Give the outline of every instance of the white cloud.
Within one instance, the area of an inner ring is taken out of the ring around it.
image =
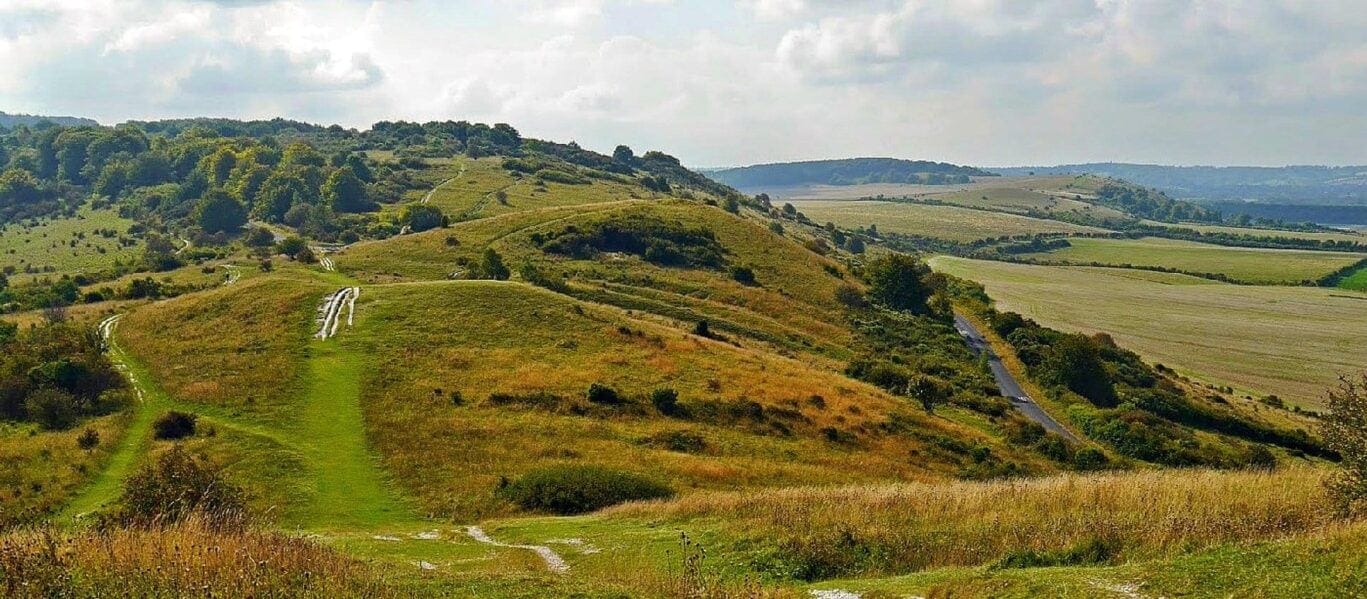
[[[514,0],[499,2],[428,0],[0,0],[0,110],[88,115],[103,120],[212,114],[243,117],[285,116],[362,126],[379,119],[468,119],[509,122],[528,133],[609,150],[615,143],[666,150],[699,165],[811,157],[878,154],[984,163],[1125,159],[1165,162],[1365,162],[1367,131],[1367,14],[1356,0],[1299,3],[1288,0],[1044,0],[1029,3],[1006,0]]]

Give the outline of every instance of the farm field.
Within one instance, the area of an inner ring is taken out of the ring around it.
[[[120,217],[114,209],[95,210],[86,204],[73,218],[43,219],[35,227],[25,228],[23,223],[13,223],[0,228],[0,269],[13,269],[15,274],[10,275],[11,281],[17,283],[51,274],[43,271],[50,267],[58,273],[71,274],[96,271],[113,265],[115,260],[128,260],[138,256],[139,246],[121,247],[118,238],[127,232],[134,221]],[[113,237],[103,237],[100,230],[113,231]],[[34,272],[26,273],[31,268]]]
[[[1240,282],[1260,284],[1299,284],[1306,281],[1313,281],[1362,259],[1367,255],[1337,252],[1240,248],[1161,238],[1135,239],[1070,239],[1071,246],[1057,250],[1023,255],[1043,261],[1077,264],[1133,265],[1139,267],[1159,267],[1199,273],[1221,274]]]
[[[1189,229],[1204,233],[1221,233],[1235,235],[1246,235],[1258,237],[1270,237],[1292,239],[1307,239],[1321,241],[1346,241],[1367,244],[1367,233],[1348,231],[1295,231],[1190,223],[1165,223],[1157,221],[1143,220],[1140,224],[1173,228]]]
[[[800,212],[819,223],[832,222],[843,227],[866,227],[872,224],[877,225],[880,231],[933,238],[956,242],[970,242],[998,237],[1046,233],[1087,234],[1106,233],[1104,229],[1004,213],[955,207],[879,201],[853,201],[823,200],[793,202]]]
[[[1242,393],[1274,394],[1298,404],[1316,406],[1322,402],[1324,390],[1336,383],[1338,373],[1360,371],[1367,366],[1367,355],[1362,352],[1362,339],[1367,337],[1367,295],[1321,288],[1231,285],[1183,275],[1125,269],[1026,265],[936,256],[930,263],[936,270],[982,283],[1000,309],[1017,312],[1050,327],[1089,333],[1107,332],[1123,345],[1140,353],[1148,360],[1161,363],[1201,380],[1232,386]]]

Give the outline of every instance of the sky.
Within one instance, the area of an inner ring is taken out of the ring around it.
[[[883,156],[994,166],[1103,161],[1214,165],[1367,164],[1367,13],[1362,0],[1171,1],[1167,0],[535,0],[465,1],[410,0],[0,0],[0,112],[87,116],[103,123],[178,117],[288,118],[364,129],[379,120],[508,122],[527,135],[609,152],[618,144],[673,153],[691,166],[727,166],[802,159]]]

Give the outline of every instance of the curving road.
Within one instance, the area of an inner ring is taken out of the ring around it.
[[[1074,434],[1054,419],[1027,394],[991,348],[989,343],[970,321],[956,313],[954,317],[956,328],[975,354],[986,353],[989,366],[1002,395],[1010,399],[1012,405],[1025,416],[1041,425],[1047,430],[1073,441],[1079,441]]]

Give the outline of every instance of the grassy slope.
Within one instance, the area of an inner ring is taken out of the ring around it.
[[[797,351],[808,351],[840,357],[846,355],[849,337],[833,295],[843,280],[823,270],[823,266],[839,271],[838,263],[815,254],[755,223],[700,204],[680,201],[649,202],[629,201],[574,207],[554,208],[462,223],[447,229],[354,246],[337,258],[340,269],[364,281],[379,282],[447,279],[456,268],[457,258],[476,259],[486,246],[496,248],[514,271],[525,260],[569,274],[579,296],[596,301],[659,314],[684,322],[706,317],[724,331],[740,333]],[[572,260],[546,255],[529,241],[532,234],[632,213],[645,213],[664,220],[710,228],[729,251],[728,261],[753,267],[759,287],[741,285],[722,272],[657,267],[633,257],[613,260]]]
[[[1338,285],[1339,288],[1357,291],[1367,291],[1367,267],[1364,267],[1341,280]]]
[[[366,367],[365,404],[371,429],[387,466],[432,512],[465,518],[507,511],[490,494],[500,476],[512,476],[549,461],[584,461],[646,471],[670,480],[678,488],[737,488],[786,484],[942,476],[956,469],[955,461],[936,454],[915,438],[880,434],[877,426],[891,411],[903,411],[929,433],[976,439],[1009,457],[1013,453],[948,420],[927,417],[873,388],[789,359],[708,340],[523,285],[491,282],[452,282],[367,288],[357,309],[365,313],[357,332],[375,361]],[[650,409],[642,415],[579,416],[563,410],[489,406],[489,393],[553,393],[582,404],[585,390],[593,381],[608,384],[633,397],[663,385],[677,390],[682,402],[751,400],[768,409],[788,409],[801,415],[780,417],[794,432],[785,435],[763,420],[741,420],[724,426],[663,418]],[[641,446],[643,439],[679,429],[701,435],[709,446],[698,456]],[[857,436],[856,442],[828,442],[818,430],[829,426]],[[806,400],[815,394],[824,397],[825,407],[815,407]],[[461,406],[451,405],[454,392],[460,392]]]
[[[1201,273],[1224,274],[1237,281],[1264,284],[1296,284],[1306,281],[1312,281],[1362,259],[1363,255],[1338,252],[1241,248],[1159,238],[1136,239],[1073,239],[1070,247],[1048,252],[1024,255],[1032,258],[1078,264],[1096,263],[1117,265],[1154,266]]]
[[[936,269],[984,284],[1001,309],[1018,312],[1046,325],[1066,330],[1111,333],[1121,345],[1196,378],[1232,386],[1242,392],[1273,393],[1297,403],[1318,406],[1324,389],[1333,384],[1338,374],[1367,367],[1359,348],[1367,329],[1367,298],[1324,288],[1264,287],[1223,284],[1188,276],[1121,269],[1036,266],[940,257],[931,260]]]
[[[139,255],[139,246],[121,247],[117,238],[106,238],[94,233],[98,229],[112,229],[119,235],[125,234],[134,221],[120,217],[113,209],[92,210],[88,205],[80,208],[75,217],[43,220],[36,226],[27,228],[21,224],[11,224],[0,230],[0,267],[14,266],[19,274],[12,277],[12,282],[19,283],[29,279],[44,276],[44,272],[31,275],[23,275],[26,265],[36,268],[55,267],[58,275],[97,271],[112,266],[116,259],[126,261]],[[84,239],[77,239],[78,234],[84,235]],[[74,239],[76,247],[69,245]]]
[[[1102,229],[1003,213],[944,206],[872,201],[802,201],[794,204],[805,215],[818,223],[831,222],[844,228],[864,227],[877,224],[879,231],[928,237],[957,242],[969,242],[1006,236],[1046,233],[1103,233]]]

